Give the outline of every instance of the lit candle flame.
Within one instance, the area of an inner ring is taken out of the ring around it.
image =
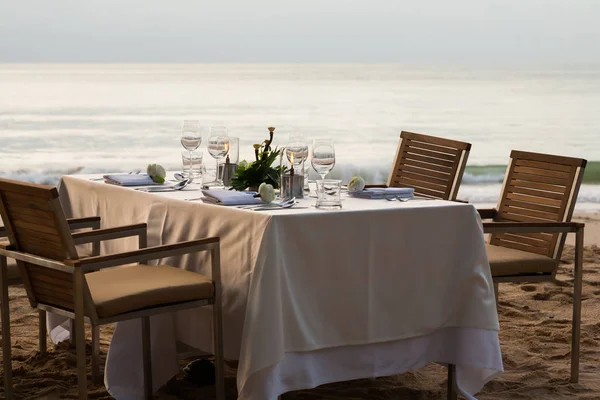
[[[294,163],[294,158],[293,154],[290,154],[290,161],[293,165]]]

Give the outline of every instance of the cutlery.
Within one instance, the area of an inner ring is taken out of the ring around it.
[[[174,179],[177,181],[182,181],[186,179],[181,173],[175,173],[174,175]]]
[[[157,187],[139,188],[135,188],[135,190],[147,192],[165,192],[182,190],[183,189],[191,183],[193,182],[193,179],[186,179],[172,186],[168,187]]]
[[[410,200],[410,198],[403,197],[397,196],[388,195],[383,197],[389,201],[397,201],[406,202]]]
[[[253,211],[271,211],[276,210],[274,211],[288,209],[292,208],[297,209],[306,209],[310,207],[294,207],[295,204],[297,204],[299,203],[295,203],[293,204],[291,204],[284,207],[269,207],[250,209]]]
[[[252,209],[275,208],[288,208],[296,204],[296,199],[297,198],[293,197],[292,198],[276,203],[268,203],[260,204],[246,205],[236,206],[236,208],[247,209]]]

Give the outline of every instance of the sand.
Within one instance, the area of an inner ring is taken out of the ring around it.
[[[557,277],[559,283],[523,284],[504,284],[500,286],[499,316],[501,329],[500,338],[505,370],[502,376],[487,384],[477,398],[485,399],[600,399],[600,213],[577,215],[575,219],[586,223],[580,384],[569,384],[569,375],[573,247],[567,245]],[[75,352],[68,344],[49,345],[49,354],[43,357],[37,352],[37,315],[29,306],[23,288],[16,287],[9,290],[13,341],[14,388],[18,399],[60,399],[76,398]],[[445,399],[445,370],[435,364],[423,369],[397,376],[329,384],[318,388],[287,394],[285,400],[335,399]],[[214,399],[213,387],[198,388],[184,381],[181,373],[172,384],[160,390],[157,399]],[[227,382],[228,398],[235,399],[235,362],[227,362]],[[101,330],[102,365],[112,334],[113,326],[104,326]],[[93,399],[111,399],[102,385],[89,385],[89,397]]]

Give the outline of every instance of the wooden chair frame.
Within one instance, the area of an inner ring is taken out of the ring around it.
[[[512,151],[510,164],[508,165],[501,196],[496,209],[478,209],[480,216],[483,220],[489,219],[496,220],[507,196],[507,184],[515,167],[515,159],[524,159],[539,163],[563,163],[575,168],[572,184],[569,188],[569,195],[563,208],[562,221],[554,222],[501,221],[483,222],[484,233],[493,234],[514,233],[558,233],[559,235],[552,252],[556,265],[551,273],[522,274],[510,276],[501,276],[493,277],[496,300],[498,296],[498,284],[508,282],[516,283],[554,281],[567,234],[572,233],[576,234],[575,249],[574,282],[571,357],[571,367],[570,380],[573,384],[579,381],[579,364],[580,340],[582,279],[583,269],[583,244],[585,224],[570,222],[572,217],[583,174],[586,164],[586,160],[517,151]]]
[[[100,325],[133,319],[141,318],[142,324],[143,367],[144,373],[144,396],[148,399],[152,398],[152,381],[150,335],[150,316],[170,312],[209,305],[213,305],[213,329],[215,353],[216,385],[217,400],[224,400],[224,367],[222,333],[222,311],[220,261],[220,238],[208,238],[152,247],[147,247],[147,227],[145,223],[76,233],[60,231],[64,243],[70,243],[69,248],[70,258],[60,261],[19,251],[14,229],[1,200],[0,209],[11,244],[0,246],[0,274],[2,327],[4,332],[3,343],[3,352],[5,391],[5,399],[12,399],[12,384],[11,355],[6,258],[14,258],[23,270],[25,263],[71,274],[73,281],[73,310],[63,308],[38,302],[30,284],[27,273],[23,273],[23,282],[28,293],[31,304],[39,310],[58,314],[74,320],[77,361],[78,390],[80,399],[87,399],[87,387],[84,321],[92,325],[93,332],[97,333]],[[146,263],[151,260],[184,255],[201,251],[209,251],[211,258],[211,270],[214,287],[214,294],[212,298],[158,306],[126,313],[107,318],[100,318],[94,306],[85,276],[86,273],[133,263]],[[138,236],[140,249],[123,253],[79,259],[73,245],[91,243],[96,246],[102,241],[122,238],[131,236]],[[62,211],[56,189],[51,189],[49,203],[51,208]],[[99,353],[95,342],[92,357],[92,365],[98,365]],[[93,367],[92,376],[98,377],[100,372]],[[59,213],[56,220],[60,220]]]
[[[390,175],[387,183],[387,187],[401,186],[414,187],[419,196],[455,201],[457,197],[471,147],[469,143],[411,132],[401,131],[400,139]]]
[[[101,225],[101,217],[86,217],[82,218],[71,218],[66,220],[71,230],[76,230],[89,228],[94,229],[99,229]],[[39,341],[39,351],[41,355],[46,354],[47,350],[47,337],[46,316],[46,312],[42,310],[38,310],[38,317]],[[23,279],[21,278],[6,279],[7,286],[23,285]],[[99,242],[94,242],[92,245],[92,255],[99,255]],[[0,238],[7,237],[6,227],[0,226]],[[92,332],[93,343],[97,343],[99,347],[99,339],[93,330]]]

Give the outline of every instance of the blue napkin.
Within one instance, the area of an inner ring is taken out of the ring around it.
[[[104,177],[106,183],[118,185],[123,186],[142,186],[155,185],[156,183],[151,179],[149,175],[145,174],[111,174],[107,175],[102,176]]]
[[[225,205],[228,206],[241,205],[262,204],[262,199],[253,196],[257,192],[246,192],[214,189],[212,190],[202,190],[204,197],[203,201],[213,204]]]
[[[382,199],[386,197],[413,198],[414,194],[414,188],[397,188],[375,188],[365,189],[361,191],[355,192],[349,192],[348,194],[352,196],[360,198],[373,199]]]

